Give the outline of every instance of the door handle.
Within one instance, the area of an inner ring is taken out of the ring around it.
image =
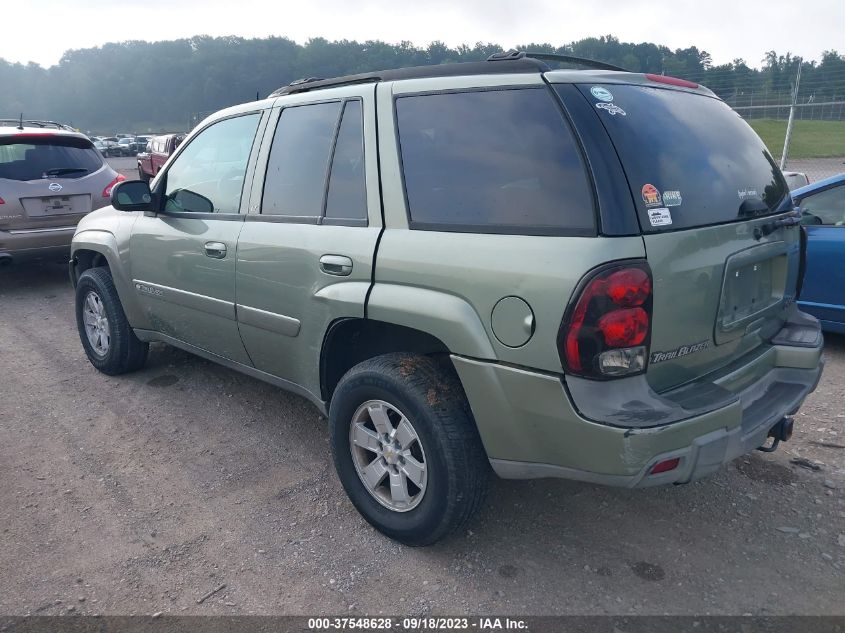
[[[349,257],[337,255],[323,255],[320,259],[320,270],[326,274],[338,276],[347,276],[351,274],[353,266],[353,262]]]
[[[227,248],[226,244],[219,242],[206,242],[204,245],[205,254],[209,257],[217,259],[224,259],[227,254]]]

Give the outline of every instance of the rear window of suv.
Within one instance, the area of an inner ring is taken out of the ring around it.
[[[404,177],[411,227],[434,230],[501,233],[595,235],[595,218],[592,188],[576,141],[552,93],[546,87],[425,94],[397,97],[396,109]]]
[[[89,140],[75,137],[39,136],[14,135],[7,137],[0,137],[0,179],[26,181],[47,178],[81,178],[101,168],[103,164],[102,156]]]
[[[718,99],[677,90],[634,85],[585,85],[577,86],[586,99],[595,106],[596,114],[610,135],[623,164],[639,213],[642,230],[648,232],[682,229],[737,221],[788,210],[790,203],[788,189],[780,171],[760,138],[730,107]]]

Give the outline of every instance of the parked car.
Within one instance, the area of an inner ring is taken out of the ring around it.
[[[845,259],[845,173],[800,188],[792,192],[793,201],[800,208],[802,221],[807,238],[806,255],[806,266],[799,304],[801,309],[817,317],[825,330],[845,334],[845,268],[842,264]]]
[[[91,364],[109,376],[141,368],[151,341],[165,342],[305,396],[328,415],[335,469],[353,505],[383,533],[410,545],[429,544],[465,524],[483,501],[490,468],[504,478],[558,477],[626,487],[692,482],[746,452],[790,438],[793,415],[820,379],[822,338],[817,320],[796,309],[801,230],[783,176],[758,136],[712,92],[694,83],[665,76],[630,73],[591,61],[602,70],[551,70],[541,59],[506,53],[485,62],[403,69],[336,79],[295,82],[263,100],[223,110],[202,122],[181,145],[154,182],[128,181],[114,188],[111,207],[86,218],[75,235],[71,268],[80,341]]]
[[[101,153],[105,157],[113,157],[122,156],[122,150],[117,141],[112,139],[114,137],[109,137],[105,138],[101,138],[94,141],[94,145]]]
[[[783,174],[789,189],[792,190],[808,185],[810,181],[806,174],[801,172],[788,171],[784,171]]]
[[[137,163],[140,179],[148,182],[156,176],[168,159],[174,152],[185,138],[185,134],[168,134],[153,137],[148,144],[148,148],[143,154],[139,154]]]
[[[78,221],[90,211],[108,205],[112,187],[124,178],[107,165],[89,139],[82,134],[60,128],[24,127],[0,126],[0,263],[6,264],[35,257],[68,257],[72,237]]]
[[[151,136],[144,136],[143,135],[134,137],[132,145],[133,155],[137,156],[140,153],[145,152],[148,144],[152,138]]]
[[[137,151],[135,149],[135,141],[134,137],[123,137],[118,141],[117,146],[120,151],[120,156],[133,156],[137,155]]]

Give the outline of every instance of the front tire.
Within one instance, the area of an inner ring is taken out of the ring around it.
[[[367,360],[352,368],[340,381],[332,397],[329,416],[332,449],[336,470],[351,501],[366,520],[387,536],[410,546],[430,545],[457,530],[468,522],[483,502],[490,481],[490,467],[461,385],[451,368],[443,368],[432,358],[396,352]]]
[[[91,364],[100,371],[108,375],[118,375],[140,369],[145,363],[148,355],[149,345],[140,341],[135,335],[127,320],[109,270],[102,266],[84,271],[77,282],[76,293],[76,317],[79,334],[83,347]]]

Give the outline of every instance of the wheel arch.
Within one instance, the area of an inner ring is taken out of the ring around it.
[[[406,352],[428,356],[440,357],[453,370],[449,356],[451,352],[444,342],[430,333],[399,324],[364,318],[343,318],[335,321],[328,328],[322,345],[320,357],[320,382],[321,396],[328,404],[339,381],[348,370],[366,360],[393,352]]]
[[[96,267],[107,267],[111,275],[120,300],[128,320],[135,327],[143,327],[135,323],[141,323],[143,312],[135,297],[133,286],[122,264],[119,255],[117,240],[111,232],[100,230],[85,230],[76,234],[73,239],[69,267],[69,271],[72,284],[75,288],[79,279],[86,270]]]

